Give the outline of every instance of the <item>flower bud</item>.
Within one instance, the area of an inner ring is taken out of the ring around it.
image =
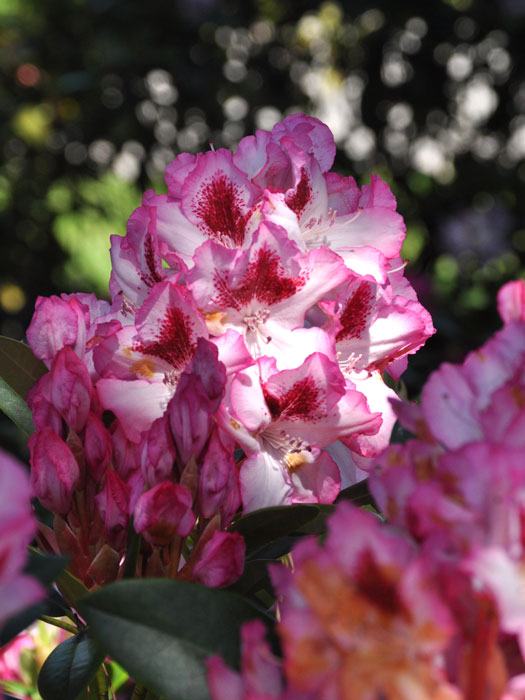
[[[215,430],[210,440],[202,464],[199,475],[198,498],[200,512],[204,518],[209,519],[216,513],[221,513],[223,527],[228,524],[241,505],[241,500],[237,468],[233,456],[233,445],[229,447],[225,446]]]
[[[179,484],[166,481],[154,487],[140,496],[135,507],[134,516],[134,524],[136,531],[143,535],[145,540],[154,545],[160,546],[168,544],[175,535],[186,536],[191,532],[195,524],[195,517],[192,511],[192,497],[190,491]]]
[[[112,443],[110,434],[106,429],[101,419],[95,413],[90,413],[87,420],[84,437],[84,452],[88,468],[91,475],[95,482],[100,482],[111,460],[112,454]]]
[[[243,538],[239,533],[216,531],[204,546],[195,564],[192,568],[192,579],[209,587],[215,588],[228,586],[234,583],[241,575],[244,567],[245,549],[245,543]]]
[[[145,435],[141,447],[141,468],[144,479],[148,486],[153,486],[165,480],[169,479],[172,473],[176,455],[174,443],[169,428],[168,418],[164,416],[154,422],[150,429]]]
[[[45,428],[39,432],[32,435],[29,442],[31,470],[31,484],[34,495],[38,497],[44,507],[53,512],[65,515],[70,510],[73,493],[77,486],[80,476],[79,466],[67,444],[50,428]]]
[[[198,457],[208,439],[211,430],[213,416],[217,411],[223,396],[226,379],[226,370],[224,366],[218,359],[218,350],[212,343],[200,338],[197,345],[197,349],[190,367],[180,378],[175,395],[168,408],[171,428],[182,464],[186,464],[192,456]]]
[[[85,365],[71,348],[62,348],[54,359],[51,371],[50,396],[52,404],[62,416],[71,429],[78,433],[84,428],[90,408],[92,395],[92,386],[88,371]]]
[[[82,305],[73,295],[66,299],[52,296],[48,298],[38,297],[36,302],[34,315],[27,330],[27,338],[30,346],[36,356],[50,366],[56,354],[63,348],[67,346],[72,347],[79,354],[83,354],[85,348],[86,332],[86,324],[85,313]]]
[[[129,489],[127,485],[120,477],[116,471],[111,468],[106,471],[104,487],[101,492],[96,496],[95,501],[104,524],[105,529],[110,543],[117,548],[122,545],[125,538],[129,517]]]
[[[33,386],[28,393],[27,398],[28,405],[31,410],[34,424],[37,430],[41,430],[47,427],[52,428],[59,436],[62,432],[62,419],[60,414],[53,405],[50,400],[51,382],[51,374],[46,372]]]

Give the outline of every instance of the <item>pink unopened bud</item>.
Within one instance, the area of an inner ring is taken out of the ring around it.
[[[27,396],[27,403],[31,410],[34,424],[37,430],[41,430],[46,427],[50,427],[58,434],[62,434],[62,417],[50,401],[51,379],[50,373],[45,373],[30,390]]]
[[[45,428],[39,432],[32,435],[29,442],[31,469],[31,483],[34,495],[38,497],[44,507],[55,513],[64,515],[70,510],[73,493],[79,481],[80,475],[79,466],[67,444],[50,428]]]
[[[84,452],[89,472],[96,482],[100,482],[110,462],[112,455],[112,443],[110,434],[106,429],[101,419],[95,413],[90,413],[87,420],[84,437]]]
[[[226,370],[224,366],[218,359],[218,350],[213,344],[199,337],[196,352],[190,367],[180,378],[175,395],[170,403],[169,409],[170,424],[180,458],[183,464],[187,463],[192,456],[198,457],[208,439],[212,426],[213,416],[217,411],[223,396],[226,379]]]
[[[85,312],[82,305],[75,297],[71,296],[66,299],[53,296],[47,298],[39,297],[36,302],[34,315],[27,331],[27,339],[35,355],[49,366],[55,356],[63,347],[70,346],[80,355],[84,353],[86,336],[86,327]]]
[[[144,479],[148,486],[153,486],[171,477],[176,456],[175,448],[169,427],[167,416],[166,415],[154,422],[150,429],[144,437],[141,447],[141,468]]]
[[[137,532],[141,533],[150,544],[162,546],[168,544],[175,535],[186,536],[191,532],[195,524],[195,517],[192,511],[192,496],[188,489],[179,484],[175,484],[169,481],[165,481],[141,495],[136,504],[134,514],[134,525]]]
[[[102,519],[104,523],[105,529],[111,544],[117,548],[122,545],[125,538],[129,517],[129,490],[126,484],[120,477],[115,470],[109,468],[106,472],[104,486],[101,492],[96,496],[95,501]]]
[[[211,588],[223,587],[233,584],[241,575],[244,567],[245,549],[245,543],[243,537],[235,532],[229,533],[221,531],[216,531],[204,546],[192,570],[192,579]]]
[[[121,427],[118,423],[112,434],[113,454],[115,468],[121,477],[127,480],[132,472],[136,471],[140,465],[140,459],[139,448],[136,443],[129,441]]]
[[[203,517],[209,520],[215,513],[220,513],[222,517],[222,526],[227,526],[241,505],[241,499],[237,468],[233,456],[233,445],[225,446],[215,430],[210,440],[204,457],[199,476],[198,499],[200,511]]]
[[[88,371],[84,363],[79,358],[72,349],[66,347],[59,351],[53,363],[51,371],[50,397],[53,404],[69,426],[77,433],[84,428],[90,408],[92,393],[92,386]]]

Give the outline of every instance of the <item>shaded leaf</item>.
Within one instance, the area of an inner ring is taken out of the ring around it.
[[[28,391],[47,370],[44,364],[34,356],[30,348],[22,342],[0,335],[0,408],[26,435],[30,435],[34,429],[30,411],[25,401]]]
[[[296,505],[282,506],[260,509],[243,516],[233,523],[229,529],[240,533],[244,537],[248,555],[271,542],[298,530],[307,523],[314,520],[319,514],[319,509],[317,505],[298,504]]]
[[[268,572],[268,564],[276,562],[274,559],[255,559],[246,562],[243,574],[239,580],[228,589],[244,595],[255,593],[262,589],[271,592],[271,584]]]
[[[88,595],[89,591],[82,581],[81,581],[66,569],[61,573],[56,582],[59,589],[66,601],[73,607],[74,607],[79,600]]]
[[[197,584],[172,580],[148,579],[144,580],[126,580],[111,584],[91,594],[80,602],[79,609],[89,625],[90,631],[107,653],[126,669],[131,675],[153,691],[171,700],[208,700],[204,661],[210,654],[220,654],[230,665],[237,665],[239,657],[239,627],[245,621],[262,615],[239,595],[228,591],[209,589]]]
[[[38,688],[43,700],[75,700],[92,679],[103,660],[104,656],[94,641],[84,631],[63,642],[49,655],[41,669],[38,679]]]
[[[28,436],[32,434],[34,427],[30,410],[25,402],[10,386],[0,375],[0,410],[23,432]]]
[[[48,371],[43,362],[35,357],[29,346],[19,341],[4,336],[0,336],[0,377],[21,397],[25,399],[29,391],[39,378]]]
[[[367,478],[366,479],[341,491],[335,503],[345,500],[350,501],[356,506],[375,505],[372,495],[369,490]]]

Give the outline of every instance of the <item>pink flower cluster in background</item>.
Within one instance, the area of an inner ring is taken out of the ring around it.
[[[351,484],[387,445],[395,418],[389,400],[396,395],[383,382],[382,371],[398,378],[408,359],[435,330],[404,275],[400,252],[406,230],[389,187],[377,177],[360,189],[353,179],[330,172],[336,149],[330,130],[315,118],[294,114],[273,128],[242,139],[235,154],[223,149],[195,155],[182,153],[166,169],[167,194],[146,193],[141,206],[130,216],[125,237],[112,236],[110,302],[82,293],[39,299],[27,336],[33,351],[50,368],[30,393],[30,404],[37,429],[30,442],[33,489],[43,505],[55,514],[53,530],[40,529],[44,547],[70,555],[74,572],[89,584],[109,582],[120,574],[130,523],[151,547],[150,555],[137,566],[143,575],[177,575],[218,587],[229,583],[242,571],[243,543],[239,535],[224,532],[237,512],[284,504],[334,501],[342,485]],[[180,542],[193,531],[191,557]]]
[[[506,325],[480,348],[468,355],[462,365],[443,364],[427,381],[420,404],[397,403],[396,410],[402,425],[416,436],[405,443],[390,446],[377,461],[369,482],[381,518],[341,502],[330,519],[328,536],[322,545],[312,538],[297,545],[292,552],[292,569],[273,564],[270,572],[278,598],[279,620],[278,629],[284,656],[282,663],[270,652],[262,622],[248,623],[242,630],[243,657],[241,674],[228,669],[218,657],[209,661],[209,684],[213,700],[245,700],[256,698],[287,700],[376,700],[523,700],[525,694],[525,285],[523,281],[507,284],[498,295],[498,308]]]
[[[9,617],[43,597],[44,592],[36,580],[22,573],[27,557],[27,547],[34,537],[36,530],[36,521],[31,509],[29,480],[22,465],[0,449],[0,492],[3,496],[0,501],[0,628]]]

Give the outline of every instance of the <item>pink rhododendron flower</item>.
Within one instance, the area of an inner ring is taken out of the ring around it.
[[[383,370],[398,378],[411,354],[435,331],[404,275],[400,252],[406,229],[388,185],[374,175],[366,186],[331,171],[336,147],[329,129],[316,118],[294,113],[272,128],[242,139],[235,153],[222,149],[178,155],[166,170],[167,195],[148,191],[128,222],[125,236],[111,237],[110,304],[83,293],[38,300],[27,338],[34,352],[51,370],[33,387],[28,398],[37,431],[31,439],[32,481],[37,498],[54,514],[53,529],[40,526],[39,538],[44,549],[70,556],[70,569],[89,587],[123,576],[130,522],[143,537],[136,574],[192,578],[213,586],[226,586],[242,573],[243,555],[241,537],[224,531],[239,511],[292,503],[333,503],[343,485],[361,478],[388,443],[395,417],[391,402],[395,395],[382,380]]]
[[[429,572],[423,560],[417,556],[410,542],[381,524],[375,517],[341,503],[330,521],[328,538],[323,548],[313,541],[305,541],[294,548],[294,573],[276,567],[272,568],[273,581],[281,600],[279,631],[283,642],[285,676],[292,687],[311,693],[320,700],[334,697],[342,699],[383,697],[398,700],[421,700],[425,698],[460,698],[440,671],[440,659],[454,629],[449,611],[430,582]]]
[[[283,683],[281,666],[279,661],[272,653],[268,644],[265,640],[265,628],[261,621],[252,621],[244,624],[241,630],[242,653],[241,666],[241,674],[237,673],[228,667],[220,657],[212,657],[207,661],[208,675],[208,682],[212,700],[249,700],[253,698],[260,698],[282,700],[283,696]]]
[[[503,285],[498,292],[497,299],[497,305],[499,314],[504,323],[509,323],[516,320],[525,320],[525,280],[516,280]]]
[[[248,251],[230,250],[212,242],[203,245],[195,254],[195,265],[188,278],[192,292],[200,308],[205,311],[210,333],[221,336],[229,327],[244,336],[246,344],[254,358],[266,355],[277,357],[279,365],[283,353],[286,358],[292,356],[298,342],[290,331],[303,327],[306,312],[329,291],[348,276],[348,271],[339,257],[327,249],[320,249],[304,255],[280,227],[269,224],[261,224]],[[308,334],[304,334],[301,341],[308,344]]]
[[[7,497],[0,499],[0,628],[7,619],[22,609],[36,602],[43,597],[43,590],[37,581],[22,573],[27,555],[27,547],[36,533],[36,521],[32,513],[30,501],[31,495],[29,481],[22,466],[4,451],[0,450],[0,493]]]
[[[370,413],[363,395],[347,387],[337,365],[321,353],[314,353],[298,368],[278,372],[274,362],[263,358],[251,367],[236,374],[231,383],[223,415],[223,424],[249,455],[241,466],[240,479],[244,509],[250,510],[279,503],[298,501],[307,502],[333,502],[339,490],[339,472],[331,457],[321,449],[339,438],[349,436],[356,432],[374,434],[380,423],[380,415]]]

